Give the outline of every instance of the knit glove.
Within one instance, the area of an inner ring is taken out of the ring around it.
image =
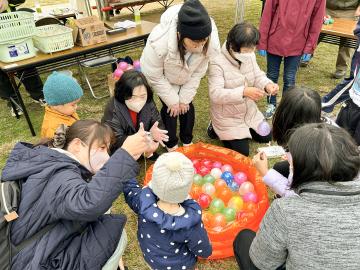
[[[301,61],[304,62],[309,62],[312,56],[311,54],[304,53],[301,58]]]

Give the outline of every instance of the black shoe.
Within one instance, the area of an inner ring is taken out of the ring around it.
[[[10,110],[11,115],[14,117],[16,116],[15,109],[16,111],[19,116],[23,114],[22,108],[19,105],[15,104],[14,103],[15,111],[14,109],[10,102],[9,101],[8,106]]]
[[[209,138],[214,139],[218,139],[218,135],[215,132],[212,125],[212,122],[210,121],[208,126],[207,129],[207,134]]]

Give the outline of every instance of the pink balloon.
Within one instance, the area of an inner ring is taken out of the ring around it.
[[[139,60],[135,60],[133,63],[133,67],[136,69],[139,69],[140,67],[140,61]]]
[[[214,167],[212,168],[217,168],[221,169],[222,165],[222,163],[217,161],[215,161],[212,166]]]
[[[124,71],[128,68],[128,63],[124,62],[120,62],[118,65],[118,69],[120,69]]]
[[[253,192],[249,192],[245,194],[242,197],[244,202],[252,202],[257,203],[258,198],[257,197],[256,193]]]
[[[254,187],[252,183],[248,181],[245,182],[241,184],[239,189],[239,193],[241,196],[245,195],[245,194],[250,192],[254,192]]]
[[[222,172],[223,172],[227,171],[232,173],[233,171],[233,169],[231,165],[227,164],[223,165],[221,168]]]
[[[114,72],[114,76],[118,78],[120,78],[124,72],[124,71],[120,69],[116,69]]]
[[[239,186],[243,183],[247,181],[247,176],[246,174],[242,172],[239,172],[234,175],[234,180]]]
[[[265,121],[264,121],[260,123],[257,128],[257,133],[262,136],[266,136],[270,134],[271,130],[271,128],[269,124]]]

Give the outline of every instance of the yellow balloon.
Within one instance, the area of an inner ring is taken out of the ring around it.
[[[242,209],[244,204],[242,198],[238,196],[233,196],[235,197],[232,197],[229,201],[227,205],[227,207],[233,208],[237,211],[241,210]]]

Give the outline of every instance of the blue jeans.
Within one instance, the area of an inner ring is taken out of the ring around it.
[[[301,55],[297,56],[292,56],[284,57],[272,54],[267,51],[267,77],[277,84],[279,78],[280,66],[283,58],[284,60],[284,71],[283,80],[284,84],[283,88],[283,92],[287,91],[291,87],[295,85],[296,73],[298,69],[301,57]],[[267,101],[275,106],[276,106],[276,96],[268,97]]]

